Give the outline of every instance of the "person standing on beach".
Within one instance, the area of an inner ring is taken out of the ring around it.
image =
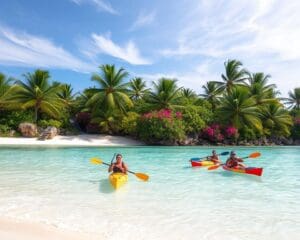
[[[208,157],[208,160],[212,161],[214,164],[220,164],[221,162],[217,154],[216,155],[216,150],[212,150],[212,156]]]
[[[121,154],[117,154],[116,157],[116,162],[114,163],[112,162],[108,169],[108,172],[118,173],[122,173],[127,174],[128,169],[127,165],[123,162],[122,157],[122,155]]]
[[[225,165],[229,168],[237,168],[244,169],[247,167],[242,163],[240,163],[244,161],[242,159],[237,157],[235,152],[233,151],[231,151],[230,156],[227,160]]]

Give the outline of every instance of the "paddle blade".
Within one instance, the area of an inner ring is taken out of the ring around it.
[[[90,158],[90,162],[93,164],[101,164],[104,162],[100,159],[96,158],[92,158],[91,160]]]
[[[226,152],[222,152],[220,155],[222,156],[227,155],[231,152],[228,151]]]
[[[256,152],[253,153],[248,156],[248,158],[256,158],[262,155],[260,154],[262,153]]]
[[[148,181],[149,177],[149,176],[143,173],[134,173],[135,176],[144,181]]]
[[[217,169],[222,165],[218,164],[220,165],[215,165],[208,168],[206,169],[209,170],[213,170]]]

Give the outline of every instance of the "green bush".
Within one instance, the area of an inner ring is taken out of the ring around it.
[[[162,141],[173,143],[179,140],[183,140],[186,136],[185,137],[184,125],[181,117],[173,113],[169,109],[165,109],[158,112],[154,111],[148,113],[141,116],[137,123],[137,131],[138,135],[143,141],[156,144]]]
[[[240,131],[240,138],[244,140],[253,140],[257,139],[258,136],[257,135],[254,129],[249,128],[247,127],[243,127]]]
[[[0,114],[1,115],[0,122],[1,125],[6,125],[12,129],[13,129],[17,130],[20,123],[25,122],[33,122],[33,113],[30,111],[17,111],[13,110],[15,111],[1,111]]]
[[[129,135],[136,136],[137,130],[137,123],[139,116],[140,115],[134,112],[128,112],[126,117],[125,115],[122,119],[119,128],[120,126],[120,131],[124,133]]]
[[[8,125],[0,124],[0,134],[4,134],[8,133],[11,129]]]
[[[203,114],[204,108],[203,108],[199,106],[187,106],[183,109],[182,114],[183,120],[185,128],[186,133],[197,133],[201,131],[206,125],[206,123],[201,116],[206,114]],[[206,120],[210,119],[210,116],[205,116]]]
[[[45,128],[49,126],[54,126],[52,127],[60,128],[62,126],[62,122],[58,121],[59,120],[50,119],[48,120],[40,120],[38,123],[39,126]]]

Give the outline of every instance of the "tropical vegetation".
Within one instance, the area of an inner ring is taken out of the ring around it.
[[[298,140],[300,136],[300,88],[296,88],[290,91],[287,98],[278,98],[280,93],[274,84],[269,83],[271,76],[262,72],[252,73],[245,69],[239,60],[229,60],[225,62],[224,72],[219,79],[205,83],[202,87],[202,93],[198,94],[192,89],[179,86],[177,79],[161,78],[148,85],[146,81],[139,77],[129,78],[129,74],[124,68],[118,68],[114,65],[100,65],[99,72],[90,76],[93,86],[76,93],[70,84],[53,81],[49,72],[41,69],[24,74],[22,79],[9,78],[0,72],[0,135],[4,136],[10,134],[12,130],[17,131],[19,124],[23,122],[32,122],[43,128],[50,126],[68,130],[71,135],[75,132],[100,133],[127,135],[140,139],[150,144],[185,144],[191,143],[190,138],[199,143],[229,144],[260,139],[290,137]]]

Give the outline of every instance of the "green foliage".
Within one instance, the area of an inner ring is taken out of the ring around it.
[[[4,135],[8,133],[11,129],[8,125],[6,125],[0,124],[0,135]]]
[[[182,111],[182,116],[185,128],[186,133],[196,133],[202,130],[206,125],[212,114],[210,111],[203,107],[197,106],[186,106]]]
[[[184,124],[181,118],[177,118],[172,112],[170,115],[165,117],[160,115],[160,112],[151,112],[142,116],[141,116],[137,123],[137,127],[138,137],[144,141],[150,143],[157,143],[162,141],[165,142],[173,143],[179,140],[183,140],[185,137]]]
[[[240,139],[247,140],[254,140],[258,137],[257,134],[254,129],[250,128],[246,126],[244,127],[239,131],[240,135]]]
[[[116,110],[126,113],[128,109],[132,107],[133,103],[128,95],[128,83],[125,82],[126,77],[127,79],[128,73],[122,68],[116,70],[114,65],[100,65],[101,73],[99,74],[94,74],[91,79],[99,84],[99,88],[91,88],[86,91],[87,95],[91,96],[86,103],[86,106],[90,108],[92,112],[101,110],[105,112],[107,111],[112,112],[110,111]]]
[[[32,122],[34,121],[32,111],[28,110],[26,111],[22,111],[12,110],[10,111],[6,110],[4,111],[0,111],[0,116],[1,116],[0,120],[0,124],[3,125],[5,125],[13,129],[17,130],[20,123],[25,122]]]
[[[288,112],[279,104],[274,103],[270,103],[261,108],[261,117],[264,129],[265,134],[267,135],[280,136],[289,136],[290,134],[290,129],[293,124],[292,119]]]
[[[134,112],[128,112],[127,115],[123,116],[121,123],[119,127],[121,132],[122,132],[125,134],[135,136],[137,135],[137,122],[140,116],[140,115]]]
[[[260,119],[260,115],[258,107],[256,105],[254,98],[249,95],[247,90],[244,88],[235,87],[230,91],[225,94],[220,100],[221,104],[219,108],[217,109],[218,113],[219,120],[226,124],[230,124],[239,129],[239,130],[245,126],[256,129],[258,131],[262,131],[262,124]]]
[[[40,120],[38,123],[39,126],[45,128],[49,126],[50,126],[54,127],[59,128],[62,126],[62,122],[57,120],[51,119],[47,120]]]
[[[152,105],[152,109],[160,110],[161,109],[168,108],[170,109],[175,107],[176,105],[176,101],[180,98],[180,94],[181,88],[178,88],[176,83],[177,81],[176,79],[172,79],[160,78],[157,83],[153,82],[154,87],[154,91],[150,92],[148,96],[145,98],[146,102],[150,103]]]
[[[50,76],[49,72],[37,69],[34,73],[28,73],[24,75],[26,82],[18,81],[18,85],[20,86],[15,94],[10,97],[9,100],[16,103],[20,105],[20,108],[25,109],[35,109],[35,122],[39,121],[39,112],[45,113],[50,116],[54,118],[59,118],[61,110],[64,106],[64,102],[57,96],[60,90],[60,86],[58,83],[50,84],[49,80]]]

